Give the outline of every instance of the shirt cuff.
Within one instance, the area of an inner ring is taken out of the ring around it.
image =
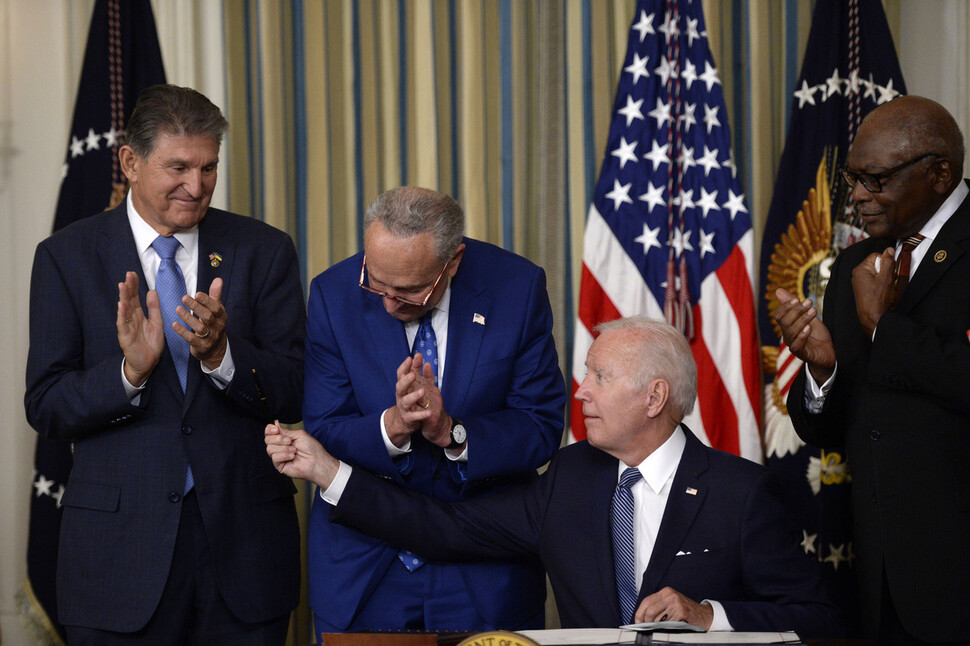
[[[147,383],[147,381],[140,386],[133,386],[127,379],[124,372],[125,360],[124,357],[121,364],[121,375],[124,388],[127,396],[130,402],[136,406],[139,402],[141,393],[142,393]]]
[[[406,455],[411,452],[411,441],[409,437],[403,447],[397,447],[389,438],[387,433],[384,419],[387,412],[386,409],[380,418],[380,427],[383,440],[387,451],[390,457],[394,458]]]
[[[704,599],[701,603],[710,606],[714,612],[714,618],[708,632],[721,631],[733,631],[734,629],[728,619],[721,603],[717,601]]]
[[[467,463],[468,459],[468,445],[467,440],[464,446],[460,451],[457,449],[449,449],[445,448],[444,451],[446,458],[454,462],[463,462]]]
[[[832,375],[820,387],[817,383],[812,375],[807,363],[803,366],[806,374],[806,384],[804,396],[806,409],[811,413],[816,414],[822,411],[828,393],[831,388],[837,373],[837,364],[834,366]]]
[[[231,348],[227,337],[227,342],[224,356],[220,365],[215,370],[210,370],[203,364],[201,364],[203,373],[211,378],[215,386],[221,390],[225,390],[228,386],[234,376],[235,368],[231,353]]]
[[[341,461],[338,468],[338,471],[330,485],[327,489],[319,488],[319,494],[322,500],[334,506],[338,504],[340,499],[352,473],[352,466]]]

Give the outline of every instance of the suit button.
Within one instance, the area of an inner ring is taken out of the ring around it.
[[[874,429],[871,432],[870,437],[872,441],[877,441],[881,438],[881,434],[878,430]]]
[[[168,494],[168,499],[173,503],[177,503],[181,500],[181,496],[178,492],[174,491],[170,491]]]
[[[184,425],[182,428],[182,433],[185,435],[190,435],[194,432],[192,427],[188,425]]]
[[[873,503],[877,503],[877,496],[878,495],[874,494],[872,496],[872,501]]]

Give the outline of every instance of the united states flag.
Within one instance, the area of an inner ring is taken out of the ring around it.
[[[751,216],[745,203],[732,154],[722,86],[710,51],[700,1],[640,0],[629,34],[627,54],[619,82],[605,156],[586,224],[577,329],[573,360],[573,393],[583,377],[585,359],[595,324],[623,316],[638,315],[667,319],[687,335],[698,367],[698,405],[685,422],[713,446],[761,462],[759,368],[752,281],[753,240]],[[573,399],[571,429],[574,441],[586,436],[581,406]]]

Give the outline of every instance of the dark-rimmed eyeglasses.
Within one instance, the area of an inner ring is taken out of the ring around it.
[[[874,174],[855,171],[847,167],[843,167],[840,172],[843,179],[849,185],[850,191],[854,188],[856,181],[860,182],[865,189],[871,193],[878,193],[883,190],[882,181],[894,174],[929,157],[942,157],[942,155],[930,152],[924,154],[887,170]]]
[[[419,307],[425,307],[430,299],[442,278],[451,260],[447,261],[436,279],[427,293],[422,300],[417,301],[390,294],[387,292],[376,289],[365,283],[366,273],[366,254],[363,259],[359,282],[359,287],[367,291],[375,294],[379,296],[383,299],[388,299],[396,301],[403,304]]]

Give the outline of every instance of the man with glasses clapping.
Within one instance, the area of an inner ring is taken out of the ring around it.
[[[476,498],[533,476],[558,448],[563,428],[565,388],[552,335],[552,315],[542,269],[515,254],[463,236],[465,214],[452,198],[428,189],[401,186],[375,198],[364,218],[364,251],[333,266],[313,280],[309,301],[304,417],[306,427],[334,456],[422,493],[450,501]],[[369,630],[474,630],[543,627],[544,574],[534,560],[451,564],[423,560],[410,553],[328,522],[331,505],[317,496],[311,516],[309,542],[309,583],[316,633]]]

